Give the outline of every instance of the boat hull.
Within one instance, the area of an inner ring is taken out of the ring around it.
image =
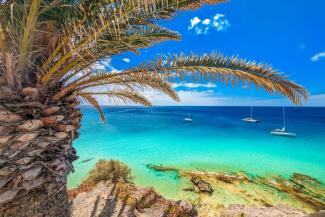
[[[271,134],[276,136],[291,137],[296,137],[296,134],[295,133],[281,132],[271,131]]]
[[[251,118],[243,118],[245,119],[241,119],[246,122],[257,123],[261,121]]]

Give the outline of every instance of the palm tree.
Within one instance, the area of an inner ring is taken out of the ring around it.
[[[73,170],[72,162],[77,159],[76,152],[71,143],[78,135],[82,115],[78,107],[80,97],[99,110],[102,119],[105,123],[105,117],[95,95],[105,95],[113,101],[133,102],[149,106],[150,102],[141,92],[145,89],[150,88],[168,95],[175,100],[180,100],[169,81],[177,76],[183,79],[202,79],[234,85],[243,83],[253,84],[270,92],[277,92],[287,97],[297,104],[307,97],[305,89],[286,78],[269,66],[246,61],[235,57],[231,58],[215,53],[200,55],[175,55],[163,56],[152,62],[119,72],[101,71],[92,67],[99,61],[127,51],[138,53],[138,49],[148,47],[165,40],[180,40],[180,34],[156,25],[154,20],[170,18],[177,10],[195,9],[204,4],[221,3],[225,0],[65,0],[2,0],[0,4],[0,166],[0,216],[68,216],[68,202],[66,186],[67,174]]]

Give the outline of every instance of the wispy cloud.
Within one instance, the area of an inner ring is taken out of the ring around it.
[[[127,63],[131,62],[130,61],[130,59],[128,58],[124,58],[121,60]]]
[[[92,69],[96,71],[104,71],[115,72],[119,72],[121,71],[115,68],[111,65],[111,58],[106,58],[104,59],[103,59],[95,63],[91,66],[91,70]]]
[[[208,34],[210,29],[214,29],[217,31],[223,31],[227,30],[230,26],[230,22],[226,19],[224,14],[215,14],[211,19],[209,18],[204,19],[203,21],[198,17],[197,16],[191,19],[190,21],[190,25],[188,28],[189,31],[193,31],[198,35],[204,34]]]
[[[192,29],[202,21],[197,17],[193,17],[195,18],[190,19],[190,21],[191,25],[187,28],[190,30]]]
[[[325,52],[321,52],[319,53],[318,53],[311,57],[311,61],[313,62],[317,62],[321,60],[325,60]]]
[[[202,88],[200,87],[207,88],[213,88],[217,87],[216,84],[210,82],[203,84],[205,83],[190,83],[183,82],[179,83],[174,83],[172,84],[173,88],[183,87],[188,88]]]
[[[184,106],[204,106],[221,105],[225,104],[227,100],[227,98],[214,96],[214,93],[208,90],[209,91],[178,91],[178,94],[181,100],[181,102],[176,102],[174,101],[166,95],[154,93],[148,96],[151,101],[152,101],[154,105],[163,105]]]
[[[216,92],[210,89],[205,91],[189,90],[184,91],[184,90],[177,92],[182,102],[176,102],[166,95],[152,90],[148,90],[144,92],[144,95],[149,98],[153,105],[160,106],[252,106],[250,105],[259,106],[294,106],[288,99],[283,97],[270,99],[265,99],[253,97],[249,97],[223,96],[222,93]],[[318,106],[325,107],[325,93],[311,96],[305,105],[304,103],[303,106]],[[108,101],[106,96],[96,96],[96,97],[101,105],[117,105],[113,102]],[[136,105],[132,103],[126,103],[120,102],[119,105]],[[87,104],[84,101],[83,104]]]

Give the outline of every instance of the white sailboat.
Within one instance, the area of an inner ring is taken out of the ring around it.
[[[286,129],[285,113],[285,107],[283,107],[283,128],[281,129],[276,129],[270,132],[273,135],[279,136],[292,137],[296,137],[296,134],[294,133],[287,132]]]
[[[190,114],[189,112],[189,116],[184,118],[184,121],[188,122],[192,122],[193,121],[190,115]]]
[[[260,121],[253,118],[253,106],[251,106],[251,116],[247,118],[242,119],[243,121],[248,122],[256,123]]]

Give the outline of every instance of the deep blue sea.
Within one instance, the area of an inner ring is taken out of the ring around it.
[[[152,186],[166,196],[173,197],[172,191],[176,190],[178,184],[174,177],[161,177],[148,169],[146,165],[150,163],[189,169],[200,169],[210,171],[245,171],[251,174],[262,175],[278,175],[289,176],[293,173],[297,172],[312,176],[325,183],[325,108],[297,107],[286,107],[287,130],[298,135],[294,138],[279,137],[269,134],[272,129],[282,127],[282,107],[254,107],[254,118],[259,119],[261,123],[250,123],[244,122],[240,119],[250,116],[250,107],[152,107],[148,108],[140,107],[104,107],[104,111],[108,121],[107,126],[102,123],[96,110],[89,107],[81,107],[84,115],[80,132],[80,137],[73,143],[80,157],[75,163],[75,172],[69,176],[69,188],[77,186],[95,164],[98,159],[119,159],[131,167],[136,183],[145,186]],[[183,122],[189,113],[193,119],[193,123]]]

